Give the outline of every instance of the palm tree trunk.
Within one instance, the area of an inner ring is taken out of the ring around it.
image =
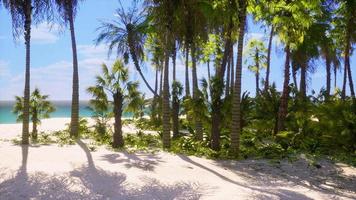
[[[199,91],[197,73],[196,58],[196,54],[195,43],[193,42],[191,46],[192,67],[192,71],[193,89],[193,97],[194,101],[198,101],[199,96],[198,95]],[[195,116],[195,120],[196,138],[198,141],[202,141],[203,139],[203,133],[201,120],[196,117]],[[196,110],[195,114],[196,113],[199,112]],[[198,109],[199,108],[194,108],[194,109]]]
[[[189,97],[190,96],[190,92],[189,75],[189,46],[190,45],[186,44],[185,57],[185,91],[186,97]]]
[[[297,76],[297,67],[295,63],[294,65],[292,61],[292,75],[294,87],[296,88],[297,92],[298,91]]]
[[[239,28],[238,45],[237,56],[236,73],[235,82],[233,93],[232,113],[231,132],[231,148],[232,154],[233,152],[235,156],[239,156],[240,141],[241,125],[241,84],[242,64],[242,60],[243,44],[245,32],[246,14],[246,12],[247,2],[243,0],[240,2],[242,3],[241,8],[239,15],[239,19],[240,23]]]
[[[330,95],[331,87],[331,64],[330,60],[328,56],[326,56],[326,95],[328,96]]]
[[[158,92],[158,81],[159,71],[158,67],[156,67],[155,72],[155,89],[154,90],[157,95]]]
[[[231,54],[230,52],[231,58],[231,75],[230,79],[231,83],[230,82],[231,88],[230,86],[231,91],[229,92],[233,93],[234,85],[235,76],[234,63],[234,52],[233,48],[234,44],[232,42],[231,47]]]
[[[30,99],[30,50],[31,43],[30,45],[31,35],[32,13],[32,9],[31,0],[26,0],[25,4],[26,6],[25,20],[25,24],[24,26],[25,32],[24,36],[26,49],[26,63],[25,78],[24,99],[23,115],[22,134],[22,144],[26,145],[29,144],[29,124],[30,118],[29,113],[30,107],[29,103]]]
[[[259,84],[260,77],[259,70],[259,66],[260,68],[259,64],[260,60],[259,62],[259,52],[257,48],[256,51],[255,57],[256,63],[256,69],[257,67],[255,76],[256,80],[255,79],[256,83],[256,96],[260,95],[259,94],[260,89]]]
[[[290,69],[290,49],[289,44],[287,44],[285,50],[286,56],[284,73],[284,77],[283,92],[281,98],[278,115],[277,126],[277,132],[282,131],[284,128],[284,123],[287,115],[288,103],[289,89]]]
[[[303,63],[301,67],[300,86],[300,90],[301,98],[304,100],[306,97],[306,80],[307,72],[306,67],[307,69],[307,64],[305,63]]]
[[[164,67],[164,62],[161,64],[163,64],[162,68],[160,72],[160,92],[159,96],[162,97],[163,91],[163,81]]]
[[[172,60],[173,67],[172,74],[172,80],[175,81],[176,81],[176,59],[177,53],[176,48],[176,44],[174,43],[173,53]]]
[[[347,69],[348,74],[349,84],[351,96],[354,101],[355,99],[355,94],[353,82],[351,69],[350,66],[350,59],[349,56],[347,61],[348,63],[348,71]]]
[[[171,129],[170,120],[170,114],[169,95],[169,51],[167,50],[166,49],[165,56],[164,72],[163,89],[162,109],[163,114],[162,119],[163,117],[163,148],[170,148],[171,143],[170,142],[171,132],[170,134]],[[168,44],[168,37],[166,34],[166,44]]]
[[[38,120],[37,115],[37,111],[35,110],[33,111],[32,122],[32,138],[35,142],[37,140],[38,136],[38,128],[37,130],[38,123],[37,125]]]
[[[344,68],[343,83],[341,97],[343,100],[346,98],[346,90],[347,78],[347,74],[348,68],[345,64]]]
[[[227,96],[229,96],[230,92],[230,86],[231,68],[232,67],[231,64],[230,59],[231,61],[230,56],[232,55],[229,55],[227,67],[226,81],[225,94]],[[231,54],[230,48],[229,51]]]
[[[270,69],[271,53],[272,48],[272,44],[274,32],[274,28],[275,27],[271,26],[271,30],[268,44],[267,59],[267,64],[266,73],[264,89],[266,91],[268,89],[269,85]]]
[[[337,84],[337,68],[334,66],[333,70],[334,68],[334,89],[336,92]]]
[[[78,65],[77,54],[76,41],[74,23],[73,15],[72,11],[69,15],[70,30],[72,47],[73,61],[73,78],[72,93],[72,97],[71,118],[71,124],[70,133],[71,137],[78,137],[79,135],[79,80]]]
[[[124,146],[124,142],[122,132],[122,121],[121,119],[122,115],[123,95],[117,92],[113,97],[114,101],[114,116],[115,122],[114,127],[113,142],[112,147],[115,148],[120,148]]]

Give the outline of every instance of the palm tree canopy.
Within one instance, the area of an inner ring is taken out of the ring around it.
[[[43,21],[44,20],[49,20],[53,16],[51,0],[2,0],[2,2],[4,6],[10,13],[12,20],[13,34],[16,38],[20,36],[24,33],[24,26],[26,18],[26,7],[28,3],[30,3],[32,7],[32,16],[33,24],[37,24]]]

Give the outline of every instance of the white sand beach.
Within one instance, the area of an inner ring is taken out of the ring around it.
[[[258,199],[356,199],[356,169],[342,164],[332,164],[326,161],[320,161],[321,169],[309,165],[301,159],[293,163],[285,161],[273,164],[265,160],[217,161],[199,158],[193,156],[175,155],[166,152],[150,153],[139,153],[131,154],[124,152],[114,152],[101,147],[92,153],[83,141],[78,140],[76,145],[60,147],[58,145],[26,146],[14,145],[8,140],[15,137],[21,133],[21,124],[14,124],[10,125],[2,124],[0,128],[0,200],[13,199],[17,200],[26,199],[135,199],[139,200],[150,199]],[[43,131],[53,131],[63,129],[70,119],[44,119],[39,130]],[[124,126],[124,132],[135,132],[134,126]]]

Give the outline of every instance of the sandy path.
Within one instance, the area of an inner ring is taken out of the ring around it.
[[[339,166],[321,162],[323,170],[308,168],[304,162],[284,163],[274,166],[265,161],[259,161],[249,160],[236,162],[228,161],[216,161],[161,152],[153,154],[147,153],[130,154],[123,152],[113,152],[101,147],[96,152],[90,152],[84,142],[78,141],[76,145],[61,147],[51,145],[38,147],[30,146],[17,146],[8,142],[0,141],[0,199],[121,199],[257,199],[356,199],[356,169],[343,165]],[[4,134],[0,125],[0,139]]]

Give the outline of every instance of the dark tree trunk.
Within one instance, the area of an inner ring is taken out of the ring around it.
[[[32,118],[32,138],[35,142],[37,140],[38,136],[38,129],[37,127],[38,123],[37,125],[38,119],[37,112],[36,108],[32,108],[34,109],[32,113],[33,113]]]
[[[74,23],[73,13],[73,9],[74,8],[70,7],[69,20],[70,26],[71,42],[72,46],[73,66],[73,74],[72,97],[71,118],[71,124],[70,133],[71,137],[78,137],[79,135],[79,80],[78,65],[77,52],[76,41]]]
[[[121,121],[122,114],[123,96],[118,92],[113,96],[114,102],[114,116],[115,122],[114,127],[113,142],[112,147],[115,148],[120,148],[124,146],[124,143],[122,131],[122,119]]]
[[[189,97],[190,96],[190,92],[189,75],[189,46],[190,45],[186,44],[185,57],[185,91],[186,97]]]
[[[331,62],[329,57],[328,56],[327,54],[326,59],[326,93],[327,97],[330,96],[331,86]]]
[[[173,53],[172,58],[172,63],[173,67],[172,74],[172,80],[175,81],[176,81],[176,57],[177,53],[176,48],[176,44],[174,43]]]
[[[231,90],[230,88],[231,95],[233,93],[234,83],[235,77],[234,62],[234,54],[233,45],[234,45],[232,42],[231,47],[231,61],[230,59],[231,65],[231,75],[230,79],[231,83],[230,82],[231,88],[230,86]]]
[[[230,60],[231,55],[229,55],[227,66],[226,82],[225,93],[226,96],[229,96],[230,92],[230,81],[231,73],[230,75],[231,71],[231,61],[230,63],[231,58]],[[231,53],[230,49],[229,52]]]
[[[301,67],[300,82],[300,94],[302,99],[304,100],[306,97],[306,81],[307,71],[306,67],[307,69],[307,65],[306,63],[302,63]]]
[[[163,61],[163,66],[160,72],[160,92],[159,96],[162,97],[163,89],[163,81],[164,67],[164,63]]]
[[[29,113],[30,107],[29,103],[30,99],[30,52],[31,43],[30,45],[31,35],[32,13],[32,9],[31,0],[26,0],[24,4],[26,9],[25,14],[25,22],[24,27],[25,31],[24,35],[26,50],[26,63],[25,78],[24,99],[23,117],[22,132],[22,144],[26,145],[29,144],[29,124],[30,118]]]
[[[349,84],[351,96],[354,101],[355,99],[355,94],[353,82],[351,69],[350,64],[350,59],[349,56],[347,61],[348,63],[348,67],[347,65],[348,69],[347,71],[348,73]]]
[[[295,87],[298,92],[297,74],[297,67],[295,63],[293,65],[293,61],[292,64],[292,75],[294,87]]]
[[[259,94],[260,89],[259,84],[260,77],[259,66],[260,68],[259,63],[259,53],[258,49],[256,49],[255,60],[257,61],[256,64],[256,69],[257,67],[256,71],[257,70],[255,75],[256,81],[255,79],[256,84],[255,82],[256,86],[256,96],[260,95]]]
[[[246,15],[246,11],[247,3],[245,0],[241,0],[240,3],[243,3],[239,5],[241,5],[241,9],[239,13],[239,19],[240,23],[239,27],[238,46],[237,54],[236,75],[234,89],[233,94],[232,111],[231,134],[231,149],[232,153],[236,156],[239,156],[240,141],[241,125],[241,84],[242,64],[242,60],[243,44],[245,32]]]
[[[284,130],[284,123],[287,115],[288,105],[289,89],[290,69],[290,49],[288,44],[285,49],[286,58],[285,62],[284,77],[283,92],[281,97],[278,115],[277,130],[277,132]]]
[[[334,66],[333,70],[334,68],[334,88],[336,91],[337,83],[337,68]]]
[[[343,100],[346,98],[346,91],[347,77],[347,73],[348,69],[347,66],[344,66],[343,82],[341,97]]]
[[[194,101],[198,101],[199,99],[199,91],[197,73],[196,58],[196,54],[195,43],[193,42],[191,46],[192,67],[192,71],[193,89],[193,97]],[[196,136],[195,136],[198,141],[202,141],[203,139],[203,133],[202,124],[201,120],[197,117],[195,116],[194,122],[195,121]],[[195,110],[199,108],[194,108],[196,113],[200,111]]]
[[[274,32],[274,28],[275,27],[271,26],[271,30],[268,44],[267,59],[267,63],[266,74],[265,81],[264,90],[267,90],[269,86],[270,69],[271,53],[272,48],[272,44]]]
[[[180,105],[178,94],[174,94],[174,92],[172,95],[172,116],[173,134],[173,138],[175,138],[179,137],[179,109]],[[176,80],[176,47],[174,47],[173,58],[172,57],[173,67],[173,84],[175,84]],[[173,93],[174,90],[172,90],[172,91]],[[171,87],[173,88],[173,86]]]
[[[164,73],[163,82],[163,92],[162,107],[162,111],[163,117],[162,115],[163,130],[163,134],[162,132],[163,138],[163,148],[170,148],[171,142],[171,132],[170,116],[169,87],[169,52],[170,51],[166,50],[165,55]],[[166,44],[168,44],[168,36],[166,36]]]

